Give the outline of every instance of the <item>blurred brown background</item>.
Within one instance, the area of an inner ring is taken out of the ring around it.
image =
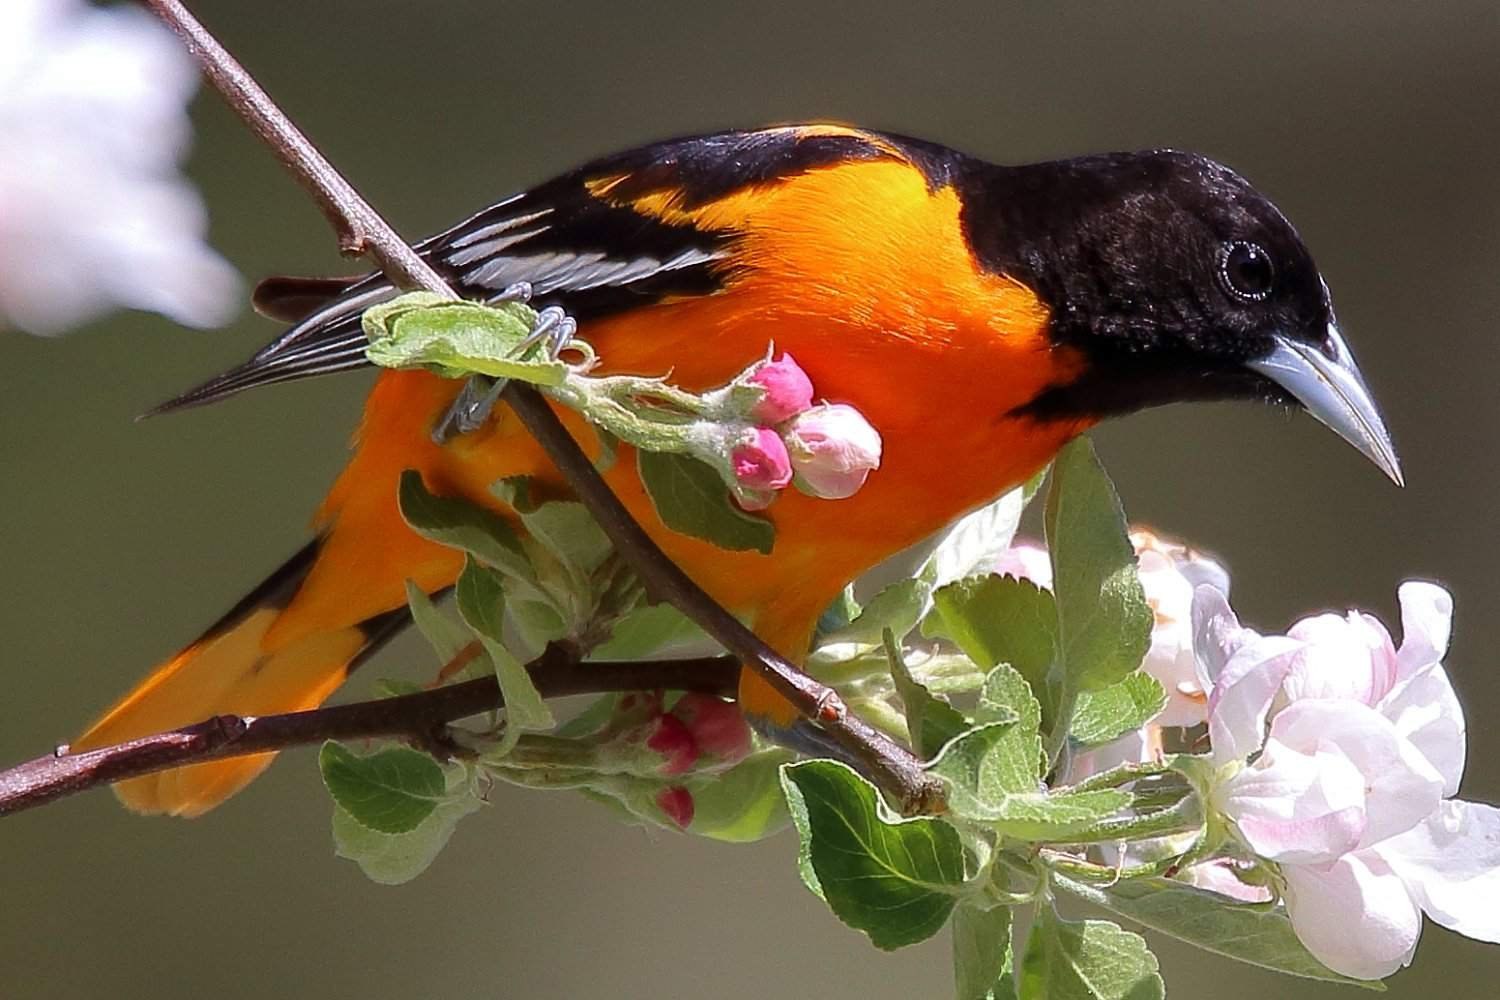
[[[1500,700],[1494,445],[1500,276],[1500,9],[1490,0],[1466,3],[838,4],[200,0],[192,5],[374,202],[411,237],[441,228],[480,205],[598,153],[677,133],[822,116],[915,134],[1008,162],[1167,144],[1202,150],[1239,168],[1279,201],[1317,254],[1351,339],[1394,430],[1411,486],[1400,492],[1320,426],[1244,406],[1173,408],[1111,425],[1096,438],[1132,515],[1216,548],[1232,566],[1241,614],[1268,629],[1317,607],[1362,605],[1394,622],[1396,582],[1411,575],[1442,579],[1457,591],[1458,620],[1450,667],[1471,721],[1467,797],[1500,802]],[[331,852],[328,805],[310,752],[289,755],[250,791],[199,822],[130,819],[102,791],[0,822],[0,994],[9,997],[846,997],[947,996],[947,939],[886,956],[840,925],[796,880],[791,837],[739,848],[626,828],[575,796],[502,790],[490,810],[466,821],[432,870],[405,888],[379,888]],[[0,760],[16,762],[67,738],[146,668],[197,632],[302,541],[304,521],[339,466],[368,379],[358,376],[269,388],[212,409],[135,425],[132,414],[249,353],[277,330],[248,313],[229,331],[194,334],[149,316],[116,317],[61,342],[0,335]],[[247,275],[341,267],[319,214],[213,97],[203,97],[192,169],[212,209],[215,242]],[[1429,927],[1415,966],[1394,981],[1391,996],[1495,996],[1500,952]],[[1329,992],[1155,940],[1175,997],[1310,997]],[[403,641],[350,687],[427,662],[425,650]]]

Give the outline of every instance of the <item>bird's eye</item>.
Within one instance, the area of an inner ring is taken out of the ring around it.
[[[1259,302],[1270,295],[1274,279],[1274,270],[1269,254],[1257,244],[1245,241],[1231,241],[1220,249],[1218,275],[1224,290],[1232,297],[1245,302]]]

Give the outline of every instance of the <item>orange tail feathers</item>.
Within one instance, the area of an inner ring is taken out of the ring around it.
[[[277,647],[264,643],[268,630],[297,591],[316,559],[320,542],[312,542],[292,558],[192,644],[164,663],[101,717],[71,746],[75,751],[96,748],[180,727],[220,714],[264,715],[315,708],[345,680],[350,667],[362,654],[384,641],[405,618],[400,611],[358,625],[304,635]],[[274,752],[187,766],[116,783],[113,789],[124,805],[136,812],[195,817],[218,805],[258,776],[274,760]]]

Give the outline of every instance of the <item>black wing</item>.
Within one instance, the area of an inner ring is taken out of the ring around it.
[[[893,137],[828,126],[797,126],[676,139],[609,156],[489,207],[456,226],[417,245],[418,252],[466,298],[490,301],[515,282],[530,282],[536,305],[559,304],[582,321],[669,296],[708,294],[720,287],[734,233],[667,222],[632,210],[625,202],[651,192],[670,191],[685,208],[704,204],[748,186],[846,160],[891,155]],[[257,307],[272,317],[301,311],[324,295],[331,295],[248,361],[154,408],[151,415],[209,403],[254,387],[366,366],[360,313],[396,293],[381,274],[355,279],[269,279],[257,295]]]

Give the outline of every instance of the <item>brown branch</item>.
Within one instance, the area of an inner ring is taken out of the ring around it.
[[[531,387],[513,382],[505,391],[506,398],[635,571],[652,591],[669,601],[788,698],[807,719],[814,720],[865,770],[867,776],[895,797],[905,813],[939,811],[943,808],[943,788],[908,750],[848,713],[834,690],[816,682],[758,638],[700,588],[660,550],[619,501],[546,402]],[[398,288],[421,288],[456,299],[455,293],[385,222],[290,121],[269,96],[177,0],[143,0],[183,38],[216,88],[307,188],[336,227],[344,249],[368,253]]]
[[[289,748],[333,739],[346,740],[379,737],[403,737],[431,746],[450,722],[504,707],[503,698],[495,677],[486,677],[408,695],[263,717],[222,715],[179,729],[77,754],[60,751],[0,772],[0,816],[28,809],[90,788],[183,765]],[[739,667],[732,657],[653,661],[583,663],[556,644],[526,666],[543,697],[631,690],[669,689],[733,695]]]

